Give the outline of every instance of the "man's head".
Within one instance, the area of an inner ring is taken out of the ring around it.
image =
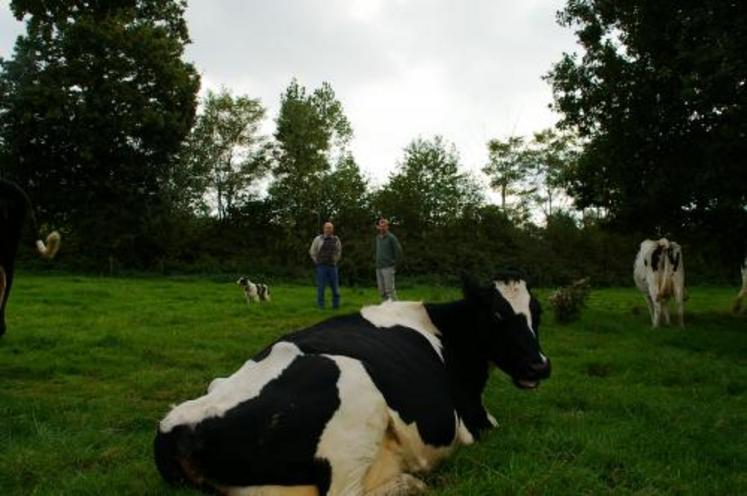
[[[332,223],[330,222],[325,222],[323,226],[323,233],[325,236],[329,236],[333,234],[334,232],[334,227]]]
[[[382,218],[380,219],[379,219],[376,225],[378,232],[383,235],[387,233],[389,229],[389,222],[386,218]]]

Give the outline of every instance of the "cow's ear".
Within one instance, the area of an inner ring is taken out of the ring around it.
[[[532,322],[536,335],[539,335],[539,329],[541,318],[542,313],[542,309],[540,304],[538,300],[533,296],[530,299],[530,313],[532,317]]]
[[[489,304],[490,300],[490,289],[481,284],[480,283],[477,278],[470,274],[462,273],[461,278],[463,292],[465,300],[480,304]]]

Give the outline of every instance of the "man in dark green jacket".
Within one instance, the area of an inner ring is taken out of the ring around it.
[[[378,234],[376,237],[376,266],[377,284],[382,300],[396,300],[395,279],[396,266],[400,261],[402,257],[402,248],[398,240],[389,230],[389,223],[387,219],[381,218],[377,223]]]

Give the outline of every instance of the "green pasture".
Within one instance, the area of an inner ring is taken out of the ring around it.
[[[632,288],[594,290],[581,321],[567,326],[555,325],[546,302],[547,292],[539,291],[546,312],[541,331],[544,350],[553,362],[553,376],[536,391],[517,390],[503,374],[494,371],[484,401],[501,425],[475,445],[463,448],[427,479],[433,495],[657,494],[730,495],[747,494],[747,316],[728,313],[736,288],[690,287],[686,311],[686,329],[670,328],[651,330],[642,297]],[[0,495],[186,495],[194,492],[173,489],[161,481],[152,462],[151,443],[157,422],[173,404],[201,395],[212,378],[231,374],[249,357],[283,333],[319,321],[334,313],[314,309],[314,288],[298,285],[273,285],[273,303],[249,307],[232,280],[180,279],[121,279],[20,274],[7,308],[8,334],[0,340]],[[449,300],[458,297],[457,288],[401,287],[401,299]],[[343,312],[352,312],[364,304],[377,302],[375,291],[343,288]]]

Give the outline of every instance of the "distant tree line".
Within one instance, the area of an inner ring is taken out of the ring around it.
[[[324,220],[332,220],[344,243],[341,276],[346,284],[369,280],[372,274],[374,222],[380,215],[390,218],[405,248],[404,273],[414,277],[453,278],[461,269],[485,273],[510,266],[524,268],[538,284],[564,283],[586,275],[596,284],[628,284],[633,256],[642,237],[669,235],[685,244],[688,271],[701,280],[724,281],[734,276],[747,231],[747,165],[745,161],[747,88],[744,7],[738,3],[711,4],[571,1],[559,15],[559,23],[575,28],[585,55],[565,54],[546,76],[555,93],[555,108],[564,116],[558,128],[539,131],[530,137],[513,136],[489,140],[482,178],[465,171],[455,146],[440,136],[413,138],[384,185],[374,187],[360,169],[349,147],[354,131],[330,83],[310,90],[294,79],[282,94],[272,137],[261,134],[268,113],[259,100],[224,89],[198,97],[200,82],[195,68],[182,60],[184,47],[190,41],[184,19],[185,1],[67,2],[53,3],[13,0],[10,7],[19,20],[26,20],[27,32],[17,40],[13,58],[0,61],[0,176],[18,181],[33,198],[38,220],[62,230],[66,245],[59,259],[68,268],[108,273],[135,270],[164,273],[235,272],[293,278],[308,273],[308,245]]]

